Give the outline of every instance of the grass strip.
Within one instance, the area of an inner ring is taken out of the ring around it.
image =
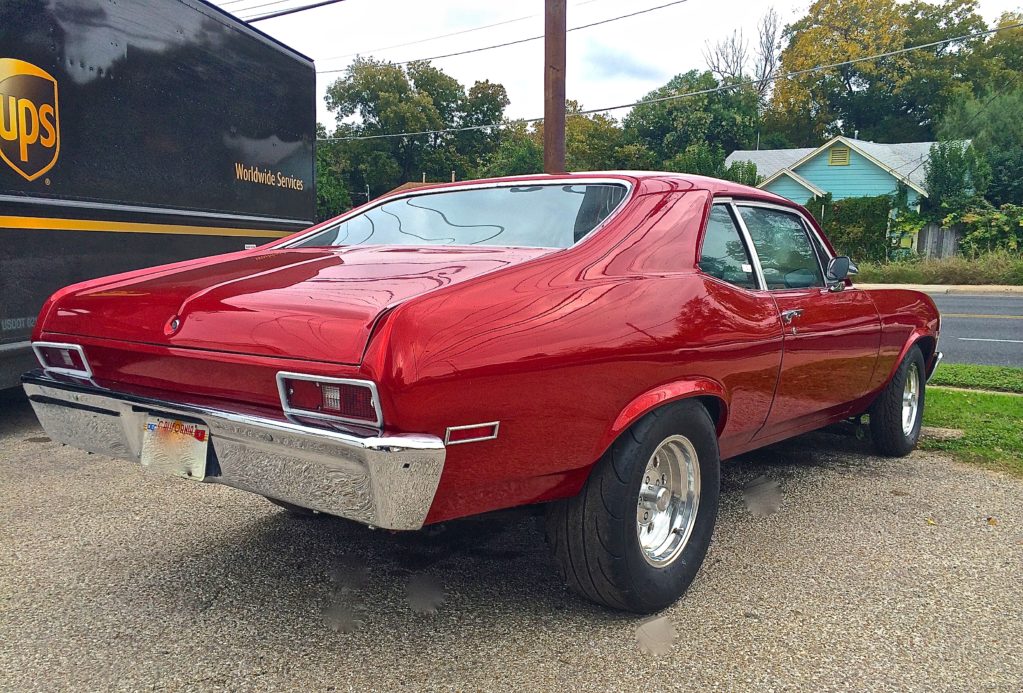
[[[1015,395],[928,389],[926,399],[923,425],[964,430],[964,436],[956,440],[921,439],[921,447],[928,450],[947,451],[965,462],[978,463],[986,467],[1008,471],[1023,477],[1023,398]]]
[[[1023,393],[1023,368],[966,364],[955,364],[941,363],[928,384],[933,385],[1017,393]]]

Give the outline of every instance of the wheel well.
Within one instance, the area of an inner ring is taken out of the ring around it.
[[[924,354],[924,363],[931,363],[931,358],[934,354],[934,350],[937,344],[933,337],[922,337],[917,340],[917,345]]]
[[[694,398],[701,403],[708,412],[715,424],[716,431],[719,436],[723,429],[725,421],[724,416],[725,408],[722,402],[717,397],[709,396],[698,396]]]

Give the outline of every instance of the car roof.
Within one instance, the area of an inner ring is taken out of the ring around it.
[[[761,189],[707,176],[683,173],[660,171],[608,170],[604,171],[590,171],[559,174],[533,174],[499,177],[432,184],[417,187],[414,192],[418,194],[445,189],[454,189],[465,186],[496,184],[507,182],[549,182],[559,180],[570,180],[574,178],[620,179],[632,182],[648,192],[676,190],[705,190],[710,192],[716,197],[735,197],[760,200],[796,208],[800,206],[785,198]],[[387,197],[393,194],[408,194],[408,190],[400,192],[396,190],[383,196]]]

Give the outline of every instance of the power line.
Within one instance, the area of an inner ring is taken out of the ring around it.
[[[284,4],[293,0],[273,0],[273,1],[255,5],[248,6],[237,10],[238,13],[246,13],[258,9],[271,6]],[[231,4],[229,3],[224,3],[224,5]]]
[[[573,116],[601,113],[644,105],[727,91],[753,85],[763,84],[854,64],[890,57],[915,51],[988,35],[1007,30],[1023,27],[1023,22],[909,47],[874,55],[772,75],[758,80],[754,80],[650,99],[642,100],[627,104],[583,110],[567,114]],[[318,141],[352,141],[411,136],[439,134],[503,127],[503,122],[486,125],[468,126],[435,130],[356,136],[319,138]],[[529,124],[542,121],[543,117],[526,119],[517,119],[513,122]]]
[[[540,14],[533,14],[505,20],[485,25],[477,26],[453,32],[434,36],[409,42],[359,51],[353,53],[328,57],[319,59],[321,61],[340,59],[384,51],[425,43],[436,40],[465,34],[531,19],[541,16]],[[573,7],[590,4],[601,0],[585,0],[584,2],[574,3]]]
[[[278,11],[262,15],[254,18],[250,18],[246,20],[249,23],[261,21],[305,11],[345,1],[343,0],[322,0],[318,2],[293,8]]]
[[[544,35],[539,35],[497,44],[451,53],[424,58],[395,62],[394,65],[404,65],[412,62],[429,61],[451,57],[471,54],[543,39]],[[576,31],[632,17],[686,2],[689,0],[674,0],[667,3],[631,13],[610,18],[570,28],[566,32]],[[328,74],[342,72],[348,68],[338,68],[326,70],[317,70],[317,74]]]

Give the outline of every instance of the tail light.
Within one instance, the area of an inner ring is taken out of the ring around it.
[[[283,409],[286,414],[327,420],[357,423],[380,428],[383,422],[375,382],[362,380],[322,377],[295,373],[281,372],[276,375]]]
[[[32,346],[38,360],[44,369],[49,372],[58,373],[84,378],[91,378],[93,374],[86,357],[83,348],[79,345],[73,344],[42,342],[34,342]]]

